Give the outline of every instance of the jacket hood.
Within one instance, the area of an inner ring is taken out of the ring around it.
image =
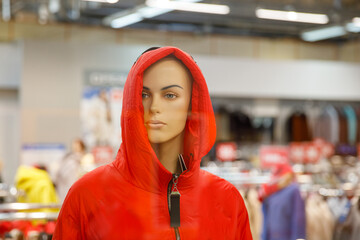
[[[163,47],[146,52],[140,56],[131,69],[129,73],[124,87],[122,112],[121,119],[122,139],[123,141],[118,152],[116,159],[113,163],[123,177],[129,182],[136,186],[148,191],[156,192],[165,190],[173,175],[161,164],[152,148],[148,139],[147,132],[144,123],[144,111],[142,103],[143,77],[144,71],[157,61],[171,54],[183,62],[190,72],[193,78],[191,108],[191,113],[188,117],[185,128],[184,141],[184,158],[187,168],[180,176],[178,182],[178,186],[184,188],[193,186],[199,174],[201,158],[209,152],[215,141],[216,130],[214,114],[207,86],[203,75],[200,69],[192,57],[183,51],[175,47]]]

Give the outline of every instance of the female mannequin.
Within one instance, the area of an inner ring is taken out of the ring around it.
[[[200,169],[201,158],[210,150],[215,140],[216,127],[211,103],[205,80],[198,66],[191,56],[175,47],[163,47],[149,50],[141,55],[130,70],[124,89],[123,107],[121,121],[123,142],[113,163],[100,167],[86,175],[72,186],[65,200],[57,222],[54,239],[182,239],[232,239],[251,240],[248,216],[244,203],[237,189],[225,180]]]

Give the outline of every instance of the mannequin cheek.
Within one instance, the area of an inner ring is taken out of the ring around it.
[[[172,131],[174,135],[178,135],[179,134],[184,130],[186,123],[187,118],[187,114],[186,113],[182,115],[174,121],[173,120],[172,127]]]

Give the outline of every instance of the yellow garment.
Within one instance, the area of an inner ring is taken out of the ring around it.
[[[32,167],[24,166],[20,166],[17,171],[15,179],[16,187],[19,190],[23,190],[27,195],[23,197],[19,197],[18,202],[34,203],[41,203],[45,204],[56,203],[60,203],[54,187],[49,175],[46,171]],[[56,209],[44,209],[41,211],[48,212],[50,211],[55,212],[59,211]]]

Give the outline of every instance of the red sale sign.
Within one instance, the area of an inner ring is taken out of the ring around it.
[[[321,139],[315,139],[314,141],[310,142],[294,142],[290,143],[289,148],[290,146],[290,160],[294,163],[307,164],[309,163],[314,164],[319,162],[321,158],[328,158],[334,154],[334,147],[332,144],[325,141]]]
[[[331,157],[335,153],[335,149],[334,145],[320,138],[315,138],[313,142],[319,150],[322,157],[327,158]]]
[[[293,163],[304,163],[305,161],[305,146],[302,144],[304,143],[292,142],[289,147],[290,153],[290,158]]]
[[[216,147],[216,156],[218,160],[223,161],[233,161],[236,159],[237,147],[236,143],[232,142],[226,142],[224,143],[218,143]]]
[[[113,158],[113,149],[109,146],[97,146],[92,149],[92,153],[96,164],[106,164],[112,162]]]
[[[305,162],[308,163],[318,163],[321,157],[321,153],[318,147],[313,143],[306,143],[308,144],[304,144],[305,154]]]
[[[286,146],[264,146],[260,148],[260,158],[261,166],[264,168],[271,168],[279,165],[288,164],[289,162],[289,148]]]

